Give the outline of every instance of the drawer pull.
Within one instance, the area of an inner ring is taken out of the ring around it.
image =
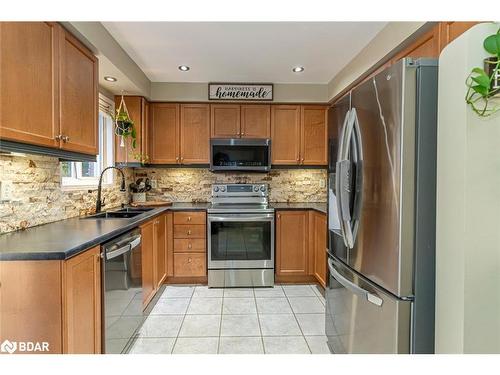
[[[187,233],[189,235],[191,235],[192,231],[190,230],[188,230]]]
[[[189,216],[187,219],[187,221],[191,222],[189,221],[191,221],[191,217]]]
[[[191,249],[192,248],[192,244],[190,242],[188,245],[188,249]]]
[[[192,263],[192,258],[188,258],[188,263]]]

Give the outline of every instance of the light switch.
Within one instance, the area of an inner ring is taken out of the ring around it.
[[[319,187],[321,188],[325,188],[326,186],[326,180],[324,179],[320,179],[319,182]]]

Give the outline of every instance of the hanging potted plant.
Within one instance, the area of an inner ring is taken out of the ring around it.
[[[468,88],[466,96],[466,101],[475,113],[482,117],[488,117],[500,111],[500,103],[499,99],[500,89],[500,27],[496,34],[490,35],[483,41],[483,47],[491,56],[484,60],[484,68],[474,67],[466,80],[466,84]]]
[[[115,133],[117,135],[120,137],[120,147],[127,147],[125,140],[130,137],[130,142],[132,149],[130,152],[132,157],[137,160],[143,164],[148,162],[148,156],[135,151],[137,144],[137,135],[133,120],[130,117],[124,98],[122,93],[120,104],[118,108],[114,117]],[[126,151],[126,156],[128,153]]]

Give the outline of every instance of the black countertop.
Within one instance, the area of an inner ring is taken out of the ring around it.
[[[269,204],[277,210],[314,210],[323,213],[327,213],[327,202],[300,202],[296,203],[278,202]]]
[[[163,212],[179,210],[185,211],[196,210],[206,210],[211,203],[180,203],[169,206],[160,207],[131,218],[104,219],[82,218],[72,218],[0,235],[0,260],[65,260],[87,249],[105,242],[138,226]],[[302,203],[281,203],[275,202],[270,205],[277,210],[315,210],[326,214],[327,203],[306,202]]]
[[[132,218],[103,219],[83,218],[73,218],[59,221],[1,235],[0,240],[0,260],[62,260],[67,259],[89,248],[107,241],[136,227],[154,217],[166,211],[177,210],[206,210],[209,203],[175,203],[171,206],[158,207]]]

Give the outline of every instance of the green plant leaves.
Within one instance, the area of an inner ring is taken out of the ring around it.
[[[489,89],[483,86],[479,85],[475,85],[470,87],[476,92],[483,96],[487,96],[488,94]]]
[[[496,32],[498,33],[489,36],[484,40],[483,45],[485,50],[489,53],[493,55],[499,55],[500,57],[500,33]]]

